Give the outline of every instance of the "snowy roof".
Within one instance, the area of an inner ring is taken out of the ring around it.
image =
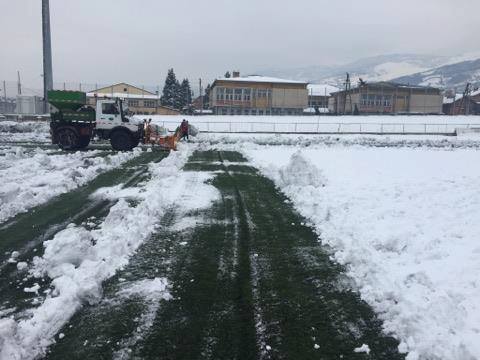
[[[443,102],[445,104],[450,104],[462,98],[463,96],[463,94],[457,94],[456,93],[455,98],[451,97],[444,97]]]
[[[309,95],[316,96],[325,96],[325,95],[329,96],[331,93],[339,91],[340,89],[334,86],[333,86],[326,84],[308,84],[307,87]]]
[[[160,96],[156,95],[146,95],[138,94],[118,93],[103,93],[89,92],[88,94],[87,92],[87,97],[93,97],[97,96],[99,98],[111,98],[132,99],[151,99],[156,100],[160,99]]]
[[[242,82],[253,82],[270,83],[293,84],[301,84],[306,85],[307,83],[308,82],[283,79],[273,77],[269,77],[257,75],[247,75],[249,76],[241,77],[234,77],[226,78],[224,77],[215,79],[219,81]]]

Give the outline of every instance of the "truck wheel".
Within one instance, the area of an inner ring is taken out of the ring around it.
[[[110,137],[110,142],[113,149],[119,151],[128,151],[133,149],[134,145],[133,140],[131,135],[124,131],[114,131]]]
[[[79,137],[75,131],[72,129],[66,128],[64,129],[59,129],[57,133],[56,140],[57,138],[58,146],[63,150],[74,150],[78,148],[79,144]]]
[[[87,147],[89,145],[90,141],[90,137],[84,136],[83,136],[79,138],[78,147],[79,149],[83,149]]]

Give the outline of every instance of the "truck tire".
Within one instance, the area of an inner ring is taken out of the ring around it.
[[[117,151],[128,151],[132,150],[134,146],[134,142],[131,135],[127,131],[117,130],[112,133],[110,137],[110,142],[113,149]]]
[[[79,138],[78,147],[80,149],[84,149],[89,146],[90,141],[90,137],[86,136],[83,136]]]
[[[60,149],[69,151],[77,149],[79,146],[79,137],[77,133],[74,129],[68,128],[61,128],[57,130],[57,132],[56,137],[58,145]]]

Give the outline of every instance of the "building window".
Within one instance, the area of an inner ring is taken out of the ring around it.
[[[143,101],[144,107],[152,108],[155,108],[156,107],[156,103],[155,100],[145,100]]]
[[[257,92],[257,98],[262,99],[262,98],[266,98],[267,96],[267,90],[263,89],[258,89]]]
[[[227,100],[231,100],[229,101],[233,100],[233,89],[231,89],[227,88],[226,90],[225,88],[225,99]]]
[[[384,96],[383,104],[385,107],[389,107],[392,106],[392,96],[390,95],[386,95],[388,96]]]
[[[220,101],[223,101],[225,98],[225,88],[217,88],[216,91],[216,99]]]
[[[250,101],[251,99],[251,89],[243,89],[243,100],[246,101]]]
[[[128,100],[128,106],[133,107],[139,107],[139,101],[137,100],[130,100],[132,99]]]
[[[242,99],[242,89],[235,89],[234,92],[234,100],[237,101],[241,101]]]

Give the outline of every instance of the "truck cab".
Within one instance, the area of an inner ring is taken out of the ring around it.
[[[97,100],[96,109],[96,125],[95,134],[104,139],[109,139],[113,148],[116,150],[130,150],[134,147],[137,146],[142,136],[143,128],[138,124],[133,122],[128,115],[128,109],[121,99],[106,99],[104,100]]]

